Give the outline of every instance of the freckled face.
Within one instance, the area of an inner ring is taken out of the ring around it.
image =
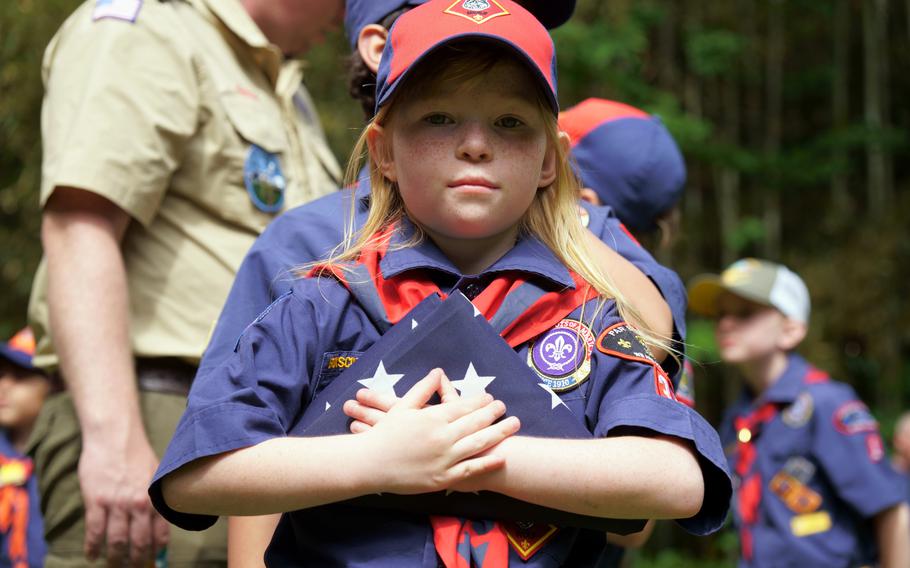
[[[718,315],[715,333],[721,356],[725,362],[733,364],[747,363],[770,355],[780,348],[780,343],[784,335],[785,316],[774,308],[757,303],[729,293],[724,293],[718,300]]]
[[[384,169],[387,178],[397,183],[409,216],[423,226],[431,236],[452,239],[486,239],[499,235],[514,242],[519,222],[532,203],[539,188],[549,186],[554,178],[555,153],[548,143],[545,123],[535,96],[536,86],[527,69],[518,62],[505,60],[498,63],[481,77],[464,85],[442,84],[407,101],[399,101],[383,135],[390,144],[391,154]]]

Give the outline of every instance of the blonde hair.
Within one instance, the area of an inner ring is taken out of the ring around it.
[[[368,161],[371,187],[371,201],[368,216],[362,228],[355,232],[354,225],[356,199],[351,199],[351,209],[344,239],[327,261],[316,263],[321,267],[345,270],[343,263],[355,261],[364,249],[386,245],[390,235],[385,229],[406,216],[405,205],[396,186],[383,175],[375,158],[368,150],[368,141],[371,131],[378,126],[388,125],[394,112],[396,101],[419,97],[421,92],[442,82],[448,85],[463,85],[482,80],[483,76],[506,56],[514,58],[514,52],[506,48],[491,49],[486,43],[481,47],[476,41],[468,44],[461,43],[439,50],[410,74],[391,99],[368,124],[357,141],[346,171],[346,183],[352,186],[356,184],[363,163]],[[551,185],[540,190],[520,222],[520,233],[535,236],[549,248],[566,267],[586,280],[601,299],[594,313],[595,318],[606,299],[614,299],[621,318],[634,326],[645,344],[674,352],[668,340],[643,327],[640,313],[625,299],[608,274],[604,274],[593,261],[585,239],[585,230],[579,218],[578,200],[581,184],[570,165],[568,150],[561,138],[556,117],[542,88],[538,87],[537,103],[545,125],[547,142],[556,151],[556,177]],[[426,237],[417,219],[411,219],[416,231],[413,239],[400,245],[401,249],[413,246]],[[445,67],[445,77],[441,79],[438,70]],[[421,73],[430,68],[435,73]]]

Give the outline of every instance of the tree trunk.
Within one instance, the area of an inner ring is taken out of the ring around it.
[[[834,65],[834,73],[832,85],[832,119],[834,132],[843,132],[849,125],[849,58],[850,36],[850,9],[849,0],[836,0],[834,19],[833,51]],[[837,147],[833,153],[834,162],[838,167],[832,176],[830,189],[832,206],[830,220],[838,227],[849,217],[851,206],[849,192],[849,156],[847,151],[841,147]]]
[[[864,110],[865,124],[870,137],[866,145],[867,181],[867,200],[868,214],[872,221],[880,221],[887,209],[887,197],[888,189],[886,160],[880,139],[883,126],[883,106],[882,81],[883,69],[880,50],[881,42],[878,34],[883,32],[879,23],[880,0],[864,0],[863,6],[864,82]]]
[[[740,252],[733,247],[733,236],[739,223],[740,211],[740,196],[741,176],[739,170],[731,165],[721,165],[717,174],[718,200],[718,211],[722,246],[721,253],[722,261],[725,266],[734,261]],[[721,97],[722,121],[725,143],[734,147],[740,144],[740,90],[738,80],[734,73],[722,80],[721,91]]]
[[[769,6],[768,29],[768,42],[766,64],[766,126],[764,148],[764,154],[773,165],[763,197],[764,204],[763,219],[765,234],[763,252],[766,257],[779,260],[781,252],[781,182],[779,172],[779,160],[781,144],[783,72],[785,51],[784,38],[784,14],[785,6],[782,0],[772,0]]]

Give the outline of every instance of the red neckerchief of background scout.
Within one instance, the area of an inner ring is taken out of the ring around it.
[[[738,507],[742,523],[740,530],[741,547],[743,556],[746,560],[751,560],[753,554],[752,527],[757,519],[762,490],[762,481],[759,472],[753,470],[756,454],[754,443],[756,437],[760,434],[761,426],[774,418],[779,411],[777,404],[769,402],[764,404],[747,415],[734,419],[734,425],[737,437],[737,457],[735,467],[736,473],[740,476],[741,482],[738,493]]]
[[[7,552],[12,568],[28,568],[27,534],[29,519],[29,498],[28,491],[25,485],[34,468],[32,462],[29,458],[22,459],[10,458],[0,455],[0,533],[7,536],[8,548]]]
[[[762,481],[759,473],[752,471],[756,457],[755,440],[760,433],[762,425],[773,420],[781,408],[777,403],[767,402],[746,416],[735,418],[734,425],[737,437],[737,443],[735,471],[740,476],[741,482],[738,494],[738,502],[742,525],[740,530],[741,546],[744,558],[751,560],[753,553],[753,546],[751,529],[757,520],[762,491]],[[817,384],[830,380],[829,374],[811,366],[802,379],[805,384]]]
[[[439,556],[447,568],[504,568],[508,566],[508,553],[509,543],[523,560],[527,560],[540,550],[558,531],[548,524],[545,530],[531,535],[512,522],[478,523],[454,517],[432,516],[431,520],[434,530],[434,542]],[[432,280],[428,271],[414,270],[386,279],[381,272],[380,263],[388,249],[390,237],[397,226],[393,225],[372,240],[376,245],[365,248],[356,263],[367,270],[369,282],[349,282],[342,267],[319,265],[313,268],[308,275],[331,274],[350,290],[363,285],[374,287],[391,325],[398,323],[409,311],[434,292],[444,299],[446,296]],[[542,294],[520,314],[501,330],[501,336],[514,349],[553,327],[587,300],[591,287],[582,277],[570,271],[575,287]],[[478,295],[471,301],[487,320],[492,320],[509,295],[527,281],[517,272],[506,272],[497,277]],[[478,550],[486,544],[483,559],[471,558],[471,549]]]

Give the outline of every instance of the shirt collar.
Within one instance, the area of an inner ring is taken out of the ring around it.
[[[239,0],[196,0],[202,7],[213,15],[224,27],[225,31],[230,33],[254,52],[254,57],[259,65],[263,66],[269,74],[273,83],[276,81],[284,58],[279,48],[271,43],[248,13]]]
[[[526,273],[544,279],[556,288],[574,288],[575,284],[569,271],[560,261],[553,252],[534,236],[520,236],[514,247],[482,273],[476,276],[494,275],[506,271]],[[401,248],[397,246],[406,242],[413,236],[416,229],[408,219],[403,219],[399,224],[399,228],[391,238],[388,251],[380,263],[380,268],[384,277],[388,279],[408,270],[417,269],[430,269],[444,272],[458,278],[463,276],[460,272],[428,237],[415,246]]]
[[[761,402],[789,403],[794,401],[803,389],[803,380],[810,367],[807,361],[795,353],[788,354],[788,362],[786,368],[778,380],[766,390],[760,398]],[[745,391],[743,398],[753,403],[754,399],[746,388]]]

